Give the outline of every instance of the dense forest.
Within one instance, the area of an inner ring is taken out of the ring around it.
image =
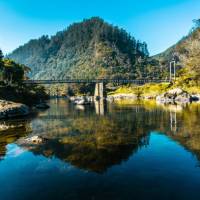
[[[138,41],[124,30],[107,23],[99,17],[94,17],[79,23],[75,23],[69,26],[66,30],[59,32],[53,37],[43,36],[38,39],[31,40],[26,44],[13,51],[8,57],[18,62],[29,66],[31,69],[30,77],[38,79],[52,79],[57,78],[61,79],[69,77],[74,78],[140,78],[147,75],[152,77],[153,75],[151,66],[155,66],[154,72],[158,70],[156,61],[151,59],[149,61],[149,55],[146,43]]]
[[[177,64],[177,76],[181,78],[181,81],[185,83],[189,83],[198,85],[200,80],[200,19],[196,19],[198,20],[194,20],[194,25],[193,27],[187,36],[183,37],[179,42],[168,49],[164,52],[153,57],[155,60],[159,61],[159,66],[162,67],[166,67],[169,65],[169,61],[173,59],[175,59]]]
[[[31,70],[28,75],[30,78],[41,79],[54,79],[75,78],[91,79],[94,78],[115,78],[138,79],[145,78],[156,79],[160,78],[165,79],[169,79],[169,64],[172,59],[176,59],[176,67],[177,71],[176,76],[180,86],[198,86],[200,79],[200,19],[194,20],[194,26],[187,36],[183,37],[179,42],[168,49],[164,52],[156,56],[150,57],[146,43],[138,41],[124,30],[107,23],[102,19],[98,17],[85,20],[79,23],[75,23],[69,26],[66,30],[59,32],[54,36],[43,36],[38,39],[31,40],[26,44],[13,51],[8,57],[19,63],[29,66]],[[84,93],[94,89],[89,85],[88,87],[80,85],[75,87],[71,85],[68,89],[62,85],[63,91],[58,93],[65,93],[66,89],[70,91],[69,93]],[[50,89],[53,93],[57,93],[59,87],[55,86]],[[73,88],[71,92],[71,87]]]
[[[25,103],[29,105],[31,105],[47,98],[48,98],[45,92],[45,88],[40,86],[29,86],[24,84],[22,80],[27,79],[27,74],[29,73],[30,69],[26,66],[22,64],[19,64],[7,58],[4,58],[2,51],[0,49],[0,99],[8,100]]]

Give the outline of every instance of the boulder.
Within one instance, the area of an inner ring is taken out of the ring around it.
[[[32,136],[27,138],[21,139],[18,141],[20,144],[29,145],[36,145],[43,144],[46,140],[46,139],[40,136],[34,135],[36,136]]]
[[[86,105],[92,103],[93,99],[89,96],[78,96],[76,97],[71,97],[70,99],[74,104],[79,105]]]
[[[9,118],[24,116],[29,114],[30,112],[29,107],[23,104],[19,103],[12,102],[10,101],[0,100],[0,119]]]
[[[0,131],[3,131],[16,128],[23,127],[23,124],[11,124],[7,123],[9,124],[5,123],[5,121],[4,121],[0,123]]]
[[[107,100],[111,102],[121,100],[137,100],[138,98],[139,97],[135,94],[126,94],[120,93],[122,94],[117,94],[108,96],[107,99]]]
[[[177,103],[175,102],[184,103],[188,103],[192,101],[192,97],[185,91],[179,88],[175,88],[175,89],[170,90],[156,97],[156,101],[163,103]]]

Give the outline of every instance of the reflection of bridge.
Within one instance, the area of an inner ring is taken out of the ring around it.
[[[54,84],[69,84],[74,83],[78,84],[85,83],[94,83],[95,85],[95,90],[94,95],[95,99],[99,99],[103,98],[105,93],[104,88],[104,84],[110,83],[123,84],[131,84],[142,85],[146,83],[157,83],[166,82],[170,82],[170,80],[156,79],[117,79],[59,79],[57,80],[24,80],[24,83],[27,84],[34,84],[36,85],[41,84],[45,84],[49,85]]]

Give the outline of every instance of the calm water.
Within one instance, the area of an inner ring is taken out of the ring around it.
[[[127,199],[182,199],[200,199],[200,117],[200,104],[193,104],[185,107],[175,106],[157,106],[153,103],[137,103],[129,104],[123,103],[112,105],[99,105],[83,107],[70,104],[65,100],[50,100],[51,109],[41,112],[35,117],[31,119],[16,120],[5,123],[21,126],[0,132],[0,200],[58,200],[67,199],[71,200],[80,199],[88,200]],[[33,135],[40,135],[48,139],[44,144],[36,145],[30,145],[23,143],[23,138]]]

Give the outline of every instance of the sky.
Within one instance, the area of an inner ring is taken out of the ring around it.
[[[74,22],[78,22],[93,16],[98,16],[110,23],[118,26],[124,29],[137,39],[147,42],[151,56],[163,51],[174,44],[184,36],[187,35],[192,26],[192,20],[195,19],[200,18],[200,0],[0,0],[0,47],[3,51],[5,55],[19,46],[27,42],[31,39],[37,38],[43,35],[53,35],[57,32],[67,28],[71,24]]]

